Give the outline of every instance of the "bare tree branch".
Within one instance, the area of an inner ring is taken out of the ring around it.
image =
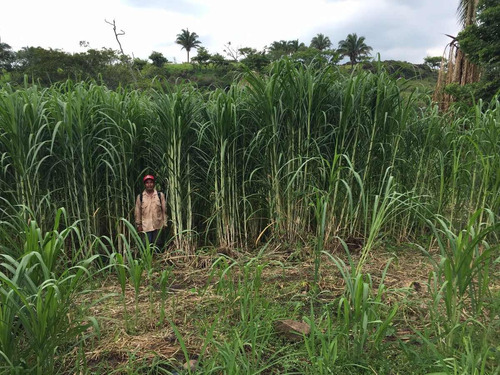
[[[128,66],[133,79],[136,84],[137,84],[137,80],[133,70],[131,62],[127,55],[125,54],[118,36],[126,35],[124,30],[120,30],[118,33],[115,20],[114,18],[112,22],[105,20],[105,22],[113,27],[113,31],[117,42],[119,46],[121,54],[125,59],[125,61]]]
[[[125,55],[121,43],[119,39],[119,36],[125,35],[125,32],[122,30],[121,29],[118,33],[117,31],[116,22],[115,24],[115,19],[113,19],[113,22],[110,22],[105,19],[105,22],[112,26],[114,34],[119,46],[122,55]]]

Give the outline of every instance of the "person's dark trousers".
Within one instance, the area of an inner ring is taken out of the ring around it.
[[[150,244],[157,247],[157,250],[161,250],[163,248],[163,244],[161,238],[163,236],[159,236],[159,230],[152,230],[154,231],[145,232]]]
[[[150,244],[154,244],[156,240],[158,234],[158,230],[154,230],[152,231],[146,232],[146,235],[148,239]]]

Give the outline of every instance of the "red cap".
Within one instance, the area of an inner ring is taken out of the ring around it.
[[[155,177],[152,175],[147,175],[145,176],[144,176],[143,180],[144,184],[147,180],[152,180],[153,182],[155,181]]]

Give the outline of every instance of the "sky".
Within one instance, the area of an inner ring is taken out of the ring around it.
[[[186,62],[186,52],[174,41],[183,28],[197,33],[202,44],[211,53],[224,53],[225,46],[230,41],[233,48],[249,47],[261,50],[275,41],[296,39],[308,45],[314,36],[321,33],[329,37],[335,48],[350,32],[366,38],[365,42],[373,48],[372,57],[379,53],[382,60],[401,60],[421,64],[426,56],[442,56],[446,44],[451,40],[445,34],[456,35],[460,29],[456,12],[458,0],[256,0],[249,1],[233,0],[0,0],[0,42],[9,44],[15,51],[28,46],[58,49],[71,53],[83,52],[87,49],[80,46],[80,41],[89,42],[89,48],[106,48],[119,49],[111,26],[104,21],[115,21],[118,29],[126,33],[119,38],[125,53],[146,60],[152,51],[160,52],[172,62]],[[197,54],[191,50],[191,57]]]

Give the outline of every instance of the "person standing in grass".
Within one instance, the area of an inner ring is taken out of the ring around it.
[[[136,227],[139,232],[144,232],[151,244],[156,242],[160,230],[166,227],[166,222],[167,218],[166,211],[165,195],[155,190],[155,177],[152,175],[145,175],[143,181],[145,188],[143,192],[137,196],[135,204],[135,221]]]

